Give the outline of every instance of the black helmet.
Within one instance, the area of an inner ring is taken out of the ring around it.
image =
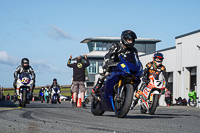
[[[54,77],[53,82],[57,82],[57,79],[55,78]]]
[[[123,44],[127,49],[131,49],[135,44],[135,39],[137,39],[137,38],[136,34],[132,31],[130,30],[127,30],[123,31],[121,35],[121,39]],[[128,43],[126,39],[133,39],[133,42],[132,43]]]
[[[21,64],[23,68],[27,69],[29,67],[29,59],[28,58],[24,58],[21,60]],[[28,65],[24,65],[24,64],[28,64]]]

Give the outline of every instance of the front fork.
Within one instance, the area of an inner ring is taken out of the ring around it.
[[[122,93],[124,89],[124,86],[122,86],[122,79],[121,77],[118,83],[117,96],[117,97],[122,98]],[[131,83],[132,85],[134,83],[132,78]]]
[[[29,100],[29,98],[30,92],[29,94],[30,89],[28,88],[26,88],[27,92],[27,100]],[[23,88],[20,88],[20,95],[19,95],[21,100],[22,100]]]

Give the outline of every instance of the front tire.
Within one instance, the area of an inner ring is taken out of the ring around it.
[[[41,99],[41,103],[43,103],[43,96]]]
[[[147,110],[141,106],[140,108],[140,112],[143,114],[146,114]]]
[[[115,114],[118,118],[122,118],[126,116],[130,109],[130,108],[133,98],[134,89],[132,84],[126,84],[124,87],[124,89],[122,93],[122,100],[120,102],[116,100],[115,102],[114,100],[115,106]]]
[[[99,104],[99,102],[95,101],[95,100],[93,97],[91,104],[91,110],[92,114],[96,116],[100,116],[104,114],[103,113],[106,111],[101,110]]]
[[[47,103],[49,103],[49,97],[48,96],[46,97]]]
[[[87,98],[85,98],[85,104],[88,104],[89,103],[89,99]]]
[[[157,107],[159,96],[158,94],[154,94],[153,97],[153,102],[150,108],[149,109],[149,114],[152,115],[154,114]]]
[[[22,93],[22,96],[21,107],[25,107],[26,105],[27,93],[26,89],[24,89]]]

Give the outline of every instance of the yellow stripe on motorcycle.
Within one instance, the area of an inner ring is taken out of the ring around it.
[[[153,94],[151,94],[150,97],[150,101],[153,101]]]

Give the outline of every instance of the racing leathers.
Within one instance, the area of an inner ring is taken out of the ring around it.
[[[30,83],[27,85],[30,86],[30,96],[32,97],[33,90],[35,86],[35,74],[33,68],[30,66],[27,67],[27,69],[23,68],[22,65],[19,65],[15,71],[14,74],[14,80],[15,78],[13,85],[14,89],[15,87],[15,91],[18,97],[19,95],[19,90],[21,85],[22,85],[21,81],[18,76],[19,75],[20,75],[25,72],[29,73],[31,76],[32,77]]]
[[[58,88],[57,95],[58,93],[58,101],[60,104],[60,93],[59,95],[60,91],[61,93],[60,86],[57,82],[55,84],[55,82],[51,84],[50,88],[51,92],[50,91],[51,97],[52,100],[55,93],[54,89],[57,88]]]
[[[110,47],[109,52],[105,55],[103,63],[103,72],[101,73],[96,85],[93,90],[95,91],[93,92],[98,92],[102,85],[104,81],[108,75],[113,65],[114,67],[119,63],[120,59],[119,61],[119,55],[121,55],[126,58],[126,60],[130,62],[134,60],[135,59],[134,56],[134,54],[139,61],[138,53],[137,49],[134,47],[133,47],[129,49],[125,48],[123,44],[121,42],[119,43],[113,43]],[[136,86],[134,87],[138,87],[137,86],[140,82],[140,81],[134,85]]]

